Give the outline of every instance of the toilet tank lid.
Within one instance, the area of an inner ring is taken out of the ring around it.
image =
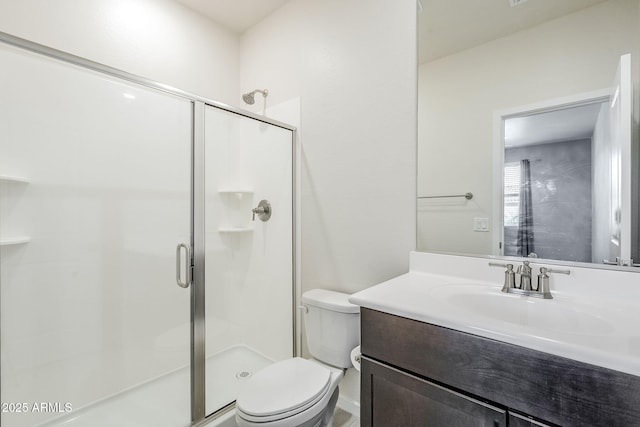
[[[322,289],[314,289],[304,293],[302,296],[302,303],[308,305],[344,313],[359,313],[360,309],[358,305],[353,304],[348,301],[350,295],[344,293]]]

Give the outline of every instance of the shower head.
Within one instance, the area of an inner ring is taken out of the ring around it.
[[[263,90],[258,90],[258,89],[251,92],[242,95],[242,98],[245,103],[249,105],[253,105],[255,102],[255,93],[260,93],[266,98],[268,94],[268,90],[267,89]]]
[[[254,92],[250,92],[252,93],[247,93],[242,95],[242,98],[245,103],[249,105],[251,105],[255,103],[254,94]]]

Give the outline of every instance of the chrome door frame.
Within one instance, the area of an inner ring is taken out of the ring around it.
[[[192,144],[192,216],[193,280],[191,288],[191,418],[193,423],[198,422],[206,418],[206,336],[205,287],[205,177],[205,124],[204,120],[205,104],[200,101],[194,101],[192,105]]]
[[[204,191],[204,111],[206,105],[217,108],[288,130],[292,131],[292,271],[292,293],[293,297],[291,311],[293,327],[293,355],[300,355],[300,339],[296,311],[299,289],[297,266],[297,229],[298,219],[296,190],[297,186],[297,130],[294,126],[245,110],[197,95],[112,67],[6,33],[0,31],[0,42],[15,47],[83,68],[90,70],[187,100],[192,102],[191,209],[191,254],[192,282],[190,287],[191,315],[191,418],[192,426],[203,425],[227,412],[229,406],[222,408],[207,417],[205,405],[206,388],[205,383],[205,282],[204,259],[205,254]]]

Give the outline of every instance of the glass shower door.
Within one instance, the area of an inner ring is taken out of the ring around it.
[[[0,45],[0,276],[2,425],[16,427],[37,425],[94,426],[138,425],[175,426],[190,425],[190,292],[175,285],[175,245],[191,242],[191,102],[14,48]]]
[[[204,110],[204,141],[205,209],[204,220],[206,261],[205,266],[206,336],[206,413],[210,414],[235,401],[238,390],[256,371],[276,361],[292,357],[294,352],[293,297],[294,290],[293,269],[293,131],[210,106]]]

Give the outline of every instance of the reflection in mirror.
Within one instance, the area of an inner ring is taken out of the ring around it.
[[[573,0],[561,1],[531,0],[510,8],[508,0],[488,0],[480,6],[464,0],[429,0],[420,17],[420,52],[418,108],[418,155],[417,250],[485,255],[534,256],[547,259],[596,263],[638,260],[638,175],[637,146],[640,33],[640,0]],[[611,116],[617,92],[613,89],[620,57],[630,52],[630,75],[636,92],[629,91],[631,108],[621,130],[637,138],[625,149],[616,144],[619,134],[598,117]],[[473,199],[431,197],[463,194],[473,192]],[[516,138],[513,131],[520,129],[524,133]],[[526,192],[520,181],[530,183]],[[624,174],[620,164],[629,164]],[[583,127],[567,126],[575,121]]]
[[[598,138],[608,126],[608,102],[596,102],[529,115],[514,116],[504,120],[503,228],[503,255],[537,257],[548,259],[589,262],[598,257],[591,253],[597,247],[595,233],[601,229],[593,219],[595,207],[594,201],[600,197],[599,191],[609,192],[611,187],[597,184],[592,177],[597,177],[596,166],[608,166],[609,162],[598,162],[598,156],[593,155],[597,148],[607,142]],[[605,159],[604,153],[600,153],[601,159]]]

